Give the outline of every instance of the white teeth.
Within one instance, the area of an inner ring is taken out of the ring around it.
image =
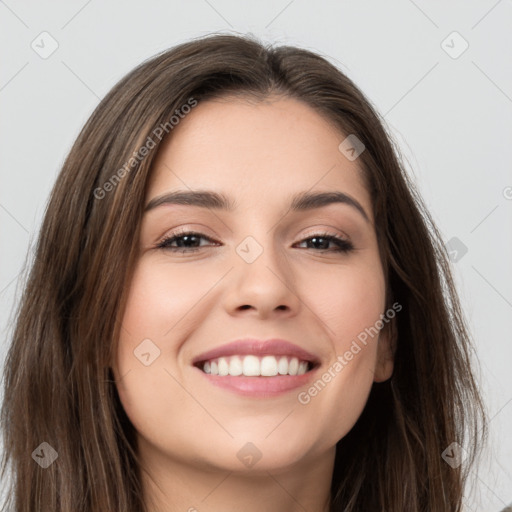
[[[233,356],[235,357],[231,357],[229,367],[229,374],[233,376],[238,376],[242,374],[243,372],[243,364],[241,358],[237,356]]]
[[[229,374],[229,364],[226,358],[225,357],[221,357],[218,361],[218,372],[220,376],[225,376]]]
[[[264,356],[261,361],[261,368],[260,372],[261,376],[273,376],[277,375],[278,371],[276,358],[273,356]]]
[[[243,362],[243,374],[246,376],[260,376],[260,362],[257,356],[249,355],[244,357]]]
[[[287,357],[283,356],[279,359],[278,366],[278,370],[279,374],[284,375],[288,374],[288,361]]]
[[[290,360],[288,373],[291,375],[297,375],[298,373],[299,362],[297,358],[295,357]]]
[[[297,357],[277,356],[267,355],[260,357],[253,355],[240,356],[236,355],[229,357],[222,357],[204,362],[202,370],[208,374],[223,376],[238,376],[242,375],[247,376],[260,376],[269,377],[281,375],[301,375],[307,373],[309,365],[307,361],[300,361]]]

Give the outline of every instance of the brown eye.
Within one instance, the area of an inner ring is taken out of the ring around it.
[[[201,239],[211,241],[209,242],[214,242],[212,239],[203,234],[196,232],[185,232],[181,233],[176,233],[164,238],[157,246],[159,248],[172,251],[187,252],[193,252],[198,250],[202,247],[200,243]],[[177,246],[173,246],[174,242]]]
[[[305,239],[301,243],[310,243],[314,249],[327,252],[351,252],[354,248],[353,244],[349,241],[336,235],[334,235],[327,233],[314,235]],[[335,248],[329,249],[328,247],[331,243],[335,245]]]

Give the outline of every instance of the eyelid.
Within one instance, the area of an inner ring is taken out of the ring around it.
[[[207,228],[203,226],[197,229],[190,227],[186,226],[186,227],[181,226],[179,227],[168,231],[163,235],[155,242],[155,246],[157,246],[164,241],[177,236],[181,236],[187,234],[194,234],[205,238],[209,240],[217,242],[216,237],[216,235],[209,235],[203,231],[207,230]]]
[[[326,224],[315,226],[308,228],[305,235],[301,235],[302,238],[317,235],[320,233],[325,233],[330,235],[339,236],[347,241],[351,241],[351,237],[344,231],[338,227]]]

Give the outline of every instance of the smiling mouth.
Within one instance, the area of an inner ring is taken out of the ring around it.
[[[258,356],[254,355],[234,355],[232,356],[220,357],[209,360],[196,362],[195,366],[207,374],[219,376],[231,376],[260,377],[293,376],[302,375],[312,370],[316,366],[312,362],[300,359],[294,356],[289,356],[281,355],[277,356],[271,355]]]

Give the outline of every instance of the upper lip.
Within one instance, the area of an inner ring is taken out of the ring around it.
[[[319,363],[319,358],[315,355],[295,344],[287,340],[274,338],[275,339],[261,340],[249,338],[245,338],[231,342],[221,346],[214,348],[195,357],[192,362],[193,365],[221,357],[239,355],[279,355],[296,357],[300,360],[308,361],[315,365]]]

